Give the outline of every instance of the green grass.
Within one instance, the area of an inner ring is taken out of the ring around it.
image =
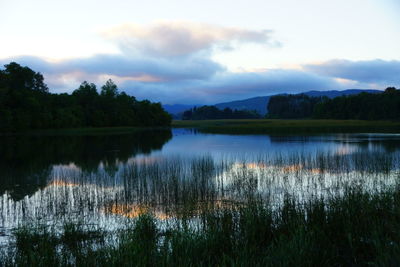
[[[386,132],[395,133],[400,132],[400,122],[384,121],[343,120],[284,120],[274,119],[250,120],[246,119],[244,120],[198,120],[194,121],[176,120],[172,122],[172,127],[181,128],[197,128],[200,132],[217,133],[248,134],[281,133],[316,133],[349,132],[347,133],[356,132]]]

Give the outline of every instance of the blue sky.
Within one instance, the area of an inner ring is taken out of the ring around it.
[[[113,1],[53,0],[0,0],[0,64],[16,61],[44,74],[46,81],[53,92],[72,92],[84,80],[100,85],[110,78],[118,84],[119,88],[140,99],[148,99],[165,103],[214,103],[282,92],[298,92],[310,90],[325,90],[353,88],[370,88],[383,89],[389,86],[400,86],[400,0],[337,0],[333,1],[307,0],[300,1],[294,0],[268,1],[264,0],[230,1],[221,0],[185,1],[176,0],[140,1],[117,0]]]

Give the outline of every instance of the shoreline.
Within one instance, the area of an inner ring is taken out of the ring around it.
[[[353,120],[314,120],[310,119],[304,120],[263,119],[243,119],[241,120],[204,120],[192,121],[174,120],[171,127],[176,128],[194,128],[201,132],[207,133],[236,134],[285,134],[298,134],[333,133],[400,133],[400,121],[375,121]]]

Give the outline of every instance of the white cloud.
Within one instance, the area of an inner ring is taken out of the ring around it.
[[[108,30],[103,33],[104,36],[117,42],[124,51],[137,52],[143,53],[147,55],[168,57],[175,56],[186,56],[195,53],[209,50],[216,47],[227,49],[231,48],[234,43],[257,43],[267,45],[279,45],[279,43],[271,38],[271,30],[249,30],[231,27],[225,27],[207,24],[188,22],[176,21],[174,22],[160,22],[145,26],[134,24],[127,24],[118,26]]]

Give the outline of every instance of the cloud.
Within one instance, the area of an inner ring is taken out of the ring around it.
[[[46,81],[53,92],[72,92],[84,80],[100,85],[110,78],[114,80],[122,90],[141,99],[148,99],[165,103],[210,104],[227,101],[280,93],[297,93],[312,90],[333,90],[351,88],[384,88],[390,85],[398,86],[400,82],[400,61],[371,60],[367,61],[332,60],[317,64],[304,64],[300,70],[288,69],[271,69],[237,73],[227,71],[225,67],[211,59],[212,50],[218,48],[226,49],[242,42],[249,42],[270,45],[274,44],[269,31],[257,31],[203,24],[184,22],[160,22],[146,27],[132,24],[117,27],[104,33],[122,47],[120,54],[101,54],[89,57],[54,61],[49,61],[38,57],[24,56],[0,60],[0,64],[6,64],[13,60],[44,74]]]
[[[0,63],[5,64],[12,60],[29,67],[44,74],[46,81],[53,92],[72,92],[84,80],[100,84],[104,83],[109,78],[113,79],[123,91],[140,99],[148,99],[165,103],[203,103],[214,104],[214,103],[279,93],[296,93],[311,90],[329,90],[343,88],[342,84],[332,78],[301,70],[274,69],[252,72],[233,73],[227,71],[220,65],[206,58],[190,57],[182,57],[171,59],[131,58],[121,55],[98,55],[93,57],[67,60],[56,62],[51,62],[35,57],[21,57],[10,59],[0,60]]]
[[[138,79],[144,81],[148,80],[167,81],[187,79],[196,80],[202,80],[208,78],[225,69],[221,65],[209,59],[193,56],[181,58],[168,59],[157,59],[145,57],[130,57],[123,55],[107,55],[103,54],[85,58],[81,58],[65,60],[57,62],[50,62],[37,57],[24,56],[0,60],[0,64],[5,64],[11,61],[15,61],[23,65],[26,65],[35,70],[50,75],[74,74],[80,76],[78,74],[94,76],[103,75],[109,75],[122,78]]]
[[[129,93],[141,98],[148,97],[155,101],[162,101],[163,103],[214,104],[216,103],[247,98],[258,96],[262,96],[280,93],[297,93],[312,90],[323,90],[346,89],[334,79],[296,70],[273,69],[261,72],[245,73],[232,73],[226,72],[215,76],[207,80],[194,81],[190,80],[185,80],[169,83],[142,83],[135,81],[126,81],[120,85]]]
[[[104,36],[117,42],[124,51],[137,52],[148,55],[166,57],[185,56],[200,52],[204,52],[216,47],[227,49],[231,48],[234,43],[256,43],[273,46],[279,46],[280,42],[274,41],[271,37],[272,31],[268,30],[262,30],[258,31],[229,27],[223,27],[214,25],[188,22],[176,22],[160,22],[145,26],[134,24],[127,24],[116,27],[103,32]]]
[[[356,81],[360,83],[372,83],[383,86],[393,85],[398,86],[400,85],[400,61],[393,60],[391,61],[387,61],[378,59],[374,60],[357,61],[353,61],[341,59],[336,59],[317,64],[311,64],[303,65],[303,68],[308,71],[318,74],[331,77]]]
[[[115,42],[121,49],[119,54],[101,54],[89,57],[52,61],[30,56],[22,56],[0,60],[0,64],[6,64],[12,61],[18,62],[44,74],[46,81],[53,92],[71,92],[84,80],[100,84],[111,78],[119,85],[121,89],[141,99],[148,98],[152,100],[174,103],[181,101],[202,102],[212,102],[213,96],[219,100],[231,96],[240,96],[255,93],[265,84],[265,78],[259,78],[264,75],[236,74],[227,72],[225,67],[211,59],[213,49],[232,49],[239,43],[256,43],[270,46],[279,44],[271,38],[271,31],[267,30],[259,31],[189,22],[174,22],[160,22],[145,26],[130,24],[119,26],[104,32],[103,35]],[[270,83],[275,81],[270,71]]]

